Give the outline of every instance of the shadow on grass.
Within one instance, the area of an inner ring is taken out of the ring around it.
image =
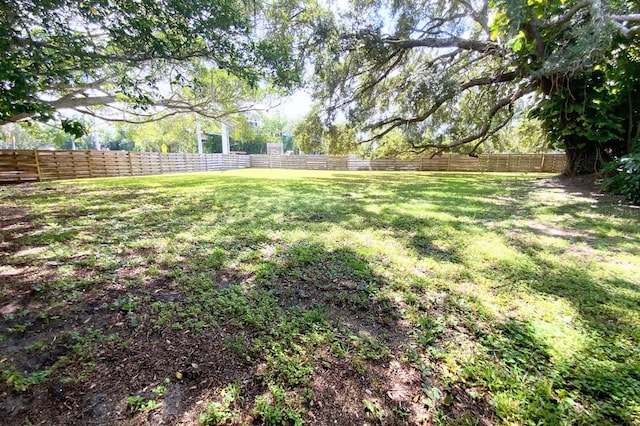
[[[65,328],[79,331],[64,344],[67,351],[27,373],[52,365],[64,355],[70,362],[52,369],[44,387],[32,386],[24,395],[22,416],[41,402],[40,417],[81,422],[117,412],[131,422],[173,421],[186,418],[199,400],[219,400],[220,390],[229,383],[242,381],[244,401],[234,408],[248,416],[262,395],[273,408],[292,408],[312,424],[360,424],[365,417],[362,400],[367,400],[387,416],[385,422],[402,424],[423,397],[431,415],[441,411],[451,423],[500,416],[507,421],[534,421],[557,425],[570,418],[589,423],[629,423],[638,404],[638,364],[628,345],[637,342],[637,285],[621,277],[600,282],[587,270],[554,263],[537,254],[540,249],[513,239],[529,260],[518,267],[511,262],[483,272],[500,275],[508,285],[497,292],[525,292],[566,299],[574,307],[592,342],[559,364],[551,365],[550,349],[533,322],[499,319],[484,312],[480,303],[464,308],[465,295],[455,290],[456,278],[446,288],[396,289],[380,271],[379,261],[347,247],[328,248],[319,236],[334,227],[351,231],[374,231],[388,236],[415,259],[466,267],[465,245],[489,223],[500,238],[508,234],[515,216],[535,221],[538,213],[563,215],[573,233],[601,226],[601,234],[628,232],[631,228],[623,223],[599,224],[584,201],[560,206],[538,204],[528,197],[536,191],[529,183],[479,175],[379,174],[366,176],[337,173],[308,179],[260,180],[225,175],[214,177],[164,177],[156,181],[114,180],[105,185],[88,182],[83,190],[65,186],[18,200],[34,206],[35,221],[52,229],[29,229],[12,240],[11,250],[38,246],[48,248],[45,253],[21,256],[11,262],[36,262],[57,278],[40,290],[40,302],[31,293],[34,282],[25,275],[14,277],[20,292],[2,294],[2,308],[13,295],[22,305],[15,312],[28,311],[23,318],[2,319],[5,328],[28,327],[0,343],[32,355],[26,347]],[[124,401],[129,395],[142,394],[159,399],[148,390],[166,377],[172,379],[169,394],[178,404],[155,420],[154,413],[128,414]],[[479,360],[462,366],[480,391],[440,371],[455,373],[460,359],[448,359],[446,349],[463,327],[481,341]],[[598,250],[612,243],[594,233],[580,240]],[[558,238],[575,238],[546,228],[525,230]],[[32,327],[44,301],[57,303]],[[66,410],[64,405],[92,407],[85,414]],[[589,406],[571,405],[570,399],[585,395]],[[292,230],[305,235],[290,242],[284,236]],[[492,397],[473,397],[487,387]],[[369,421],[376,421],[375,407],[366,414]],[[629,245],[637,244],[637,235],[629,233]],[[45,405],[50,391],[56,406]],[[288,396],[281,402],[276,396],[280,389]],[[454,400],[437,396],[444,389]],[[626,291],[627,297],[610,291],[614,288]],[[112,342],[106,336],[115,332],[119,336]],[[58,347],[45,345],[42,353]]]
[[[529,261],[516,264],[509,262],[497,266],[497,273],[510,277],[514,284],[507,290],[507,294],[529,293],[549,296],[569,302],[578,316],[565,319],[582,331],[586,344],[574,353],[574,349],[566,348],[569,352],[557,364],[542,363],[543,369],[534,373],[535,381],[549,386],[549,393],[538,401],[550,406],[557,400],[561,402],[558,407],[581,421],[602,424],[632,424],[637,417],[640,400],[640,362],[637,357],[638,323],[640,316],[640,285],[619,277],[595,279],[591,271],[565,263],[556,263],[537,255],[538,251],[527,251]],[[578,393],[589,406],[570,405],[571,395]],[[515,357],[519,369],[528,371],[533,364],[528,360]],[[535,343],[529,350],[544,349],[544,343]],[[563,348],[556,348],[561,353]],[[517,343],[518,338],[511,340]]]

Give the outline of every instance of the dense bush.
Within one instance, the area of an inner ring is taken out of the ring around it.
[[[617,194],[624,195],[629,202],[640,205],[640,144],[636,144],[634,150],[630,153],[614,160],[606,164],[603,168],[603,172],[606,176],[603,180],[602,187],[605,191]]]

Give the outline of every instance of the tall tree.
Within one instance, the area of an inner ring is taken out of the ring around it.
[[[220,102],[220,91],[211,91],[210,78],[200,79],[202,66],[219,68],[254,85],[265,79],[286,87],[297,80],[297,67],[283,38],[259,38],[252,26],[253,16],[248,4],[240,0],[80,0],[13,0],[0,3],[0,125],[29,118],[45,121],[54,117],[57,110],[67,108],[98,114],[94,107],[110,105],[132,112],[157,112],[161,109],[217,113],[209,107]],[[64,129],[78,132],[78,126],[68,120],[63,120]]]
[[[193,153],[197,152],[197,148],[196,119],[194,114],[178,114],[155,121],[122,127],[128,132],[131,140],[134,143],[134,150],[146,152],[161,152],[163,145],[167,147],[168,152],[177,153]],[[206,128],[213,123],[203,122],[203,126]]]
[[[592,78],[594,71],[613,61],[636,42],[640,29],[640,15],[636,2],[611,0],[475,0],[425,1],[399,0],[388,4],[375,0],[354,2],[352,10],[316,24],[315,55],[316,94],[327,104],[327,122],[343,115],[364,131],[362,141],[383,141],[386,135],[399,130],[405,134],[414,152],[430,152],[434,155],[464,145],[471,156],[495,134],[507,125],[513,115],[515,101],[535,93],[542,104],[557,96],[574,96],[575,89],[596,90],[593,86],[579,82]],[[561,136],[569,154],[570,147],[582,157],[594,157],[596,146],[579,133]],[[568,174],[589,171],[581,166],[584,162],[569,161]],[[614,86],[622,80],[613,80]]]
[[[573,174],[596,171],[607,161],[613,157],[631,152],[634,146],[640,138],[640,78],[640,50],[637,45],[626,45],[626,40],[621,40],[619,44],[625,48],[610,52],[602,63],[590,70],[573,76],[565,81],[562,90],[555,90],[547,96],[541,97],[532,113],[543,120],[543,126],[547,131],[552,142],[565,149],[567,156],[568,173]]]
[[[293,135],[293,140],[295,144],[301,151],[309,153],[313,152],[334,155],[341,155],[364,150],[357,147],[354,143],[356,140],[355,132],[351,126],[344,123],[333,125],[325,126],[320,116],[320,109],[319,105],[314,105],[311,110],[299,121],[295,124]]]

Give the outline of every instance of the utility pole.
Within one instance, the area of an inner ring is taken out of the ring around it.
[[[93,131],[94,145],[96,150],[100,150],[101,149],[99,139],[98,133],[96,128],[95,127]]]
[[[198,154],[203,154],[203,148],[202,131],[200,121],[199,114],[196,113],[196,132],[197,144]]]
[[[222,153],[226,155],[230,154],[229,130],[229,128],[225,123],[221,123],[221,127],[222,149]]]

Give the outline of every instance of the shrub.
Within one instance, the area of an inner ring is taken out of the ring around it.
[[[606,164],[602,170],[606,177],[602,180],[602,187],[605,191],[616,194],[624,195],[627,200],[634,204],[640,204],[640,143],[637,143],[631,153],[616,159]]]

